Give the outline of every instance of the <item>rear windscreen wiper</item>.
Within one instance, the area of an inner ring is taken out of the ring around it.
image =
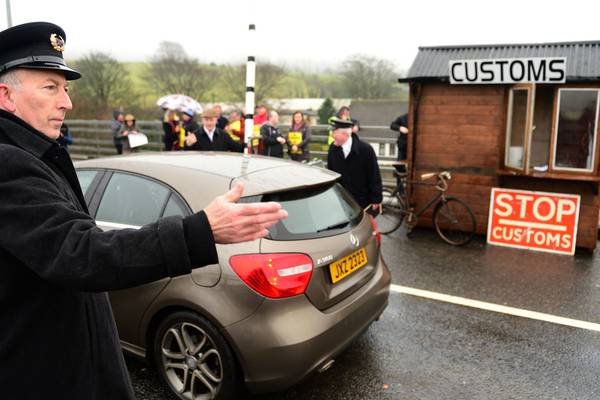
[[[342,228],[348,225],[349,223],[349,221],[343,221],[329,226],[325,228],[318,230],[317,233],[324,231],[338,229]]]

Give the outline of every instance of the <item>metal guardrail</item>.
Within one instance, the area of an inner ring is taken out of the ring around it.
[[[84,159],[115,155],[116,151],[112,141],[111,128],[111,121],[105,120],[67,120],[73,139],[73,144],[68,147],[73,159]],[[379,126],[361,126],[361,139],[367,141],[373,146],[378,157],[378,161],[385,185],[395,183],[391,163],[396,160],[396,137],[382,137],[391,134],[389,127]],[[148,137],[149,143],[143,147],[143,151],[163,151],[162,132],[162,123],[158,121],[137,121],[137,128]],[[325,160],[327,153],[328,125],[311,125],[312,138],[310,148],[311,156]],[[280,124],[283,133],[289,131],[290,125]]]

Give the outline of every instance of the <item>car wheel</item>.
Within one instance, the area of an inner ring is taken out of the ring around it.
[[[154,341],[154,361],[159,374],[176,396],[180,399],[188,400],[223,399],[233,399],[240,384],[236,360],[224,338],[208,320],[192,312],[180,311],[170,315],[162,321],[157,330]]]

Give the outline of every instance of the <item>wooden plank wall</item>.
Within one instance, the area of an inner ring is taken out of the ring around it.
[[[449,170],[453,174],[448,193],[460,198],[469,204],[477,219],[478,233],[484,234],[487,228],[490,188],[499,184],[496,172],[499,166],[500,142],[504,138],[505,114],[505,96],[503,88],[496,86],[451,86],[447,84],[427,84],[421,86],[419,103],[418,107],[411,103],[409,124],[414,124],[415,120],[413,113],[417,109],[416,128],[416,135],[409,139],[416,139],[415,158],[412,164],[412,146],[409,151],[409,162],[414,172],[413,179],[417,179],[423,173],[436,171]],[[435,193],[434,189],[415,185],[413,200],[418,208],[426,203]],[[431,209],[422,216],[419,223],[426,226],[431,226]]]
[[[448,170],[453,174],[448,193],[464,200],[472,209],[476,217],[478,234],[486,234],[491,187],[501,187],[552,192],[580,194],[582,198],[577,240],[577,246],[592,250],[596,247],[600,200],[595,183],[520,177],[498,176],[497,171],[502,165],[506,124],[507,92],[500,86],[453,86],[441,83],[426,83],[411,87],[412,100],[409,107],[409,127],[416,135],[409,135],[408,161],[413,171],[412,179],[417,179],[423,173]],[[415,185],[412,200],[418,210],[428,202],[435,193],[435,189]],[[431,216],[433,209],[429,209],[419,220],[419,225],[432,227]],[[412,141],[416,139],[414,154]],[[418,97],[418,106],[413,101]]]

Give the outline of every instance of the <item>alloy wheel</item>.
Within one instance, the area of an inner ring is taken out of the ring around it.
[[[193,323],[187,322],[181,322],[175,324],[164,333],[161,343],[161,363],[168,383],[180,397],[190,400],[197,400],[214,399],[217,395],[224,377],[223,365],[219,351],[212,339],[202,328]]]

